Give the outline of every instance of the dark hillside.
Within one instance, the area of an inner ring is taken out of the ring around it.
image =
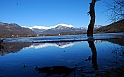
[[[13,23],[12,24],[4,23],[0,22],[0,37],[19,37],[28,36],[32,36],[36,35],[35,32],[34,33],[31,29],[22,27],[17,24]]]
[[[106,26],[104,26],[94,31],[94,33],[105,33],[118,32],[124,32],[124,20],[119,20],[121,21],[118,21]]]
[[[6,43],[0,46],[3,48],[0,48],[0,56],[4,56],[5,54],[14,53],[18,52],[19,51],[23,48],[28,47],[32,45],[32,43],[26,42],[10,42]]]

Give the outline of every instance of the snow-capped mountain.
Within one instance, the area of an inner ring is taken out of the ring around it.
[[[43,26],[38,26],[28,27],[38,34],[56,34],[64,32],[80,32],[78,31],[82,32],[86,32],[86,29],[82,27],[78,28],[75,27],[71,25],[65,24],[57,24],[59,25],[47,27]]]
[[[94,27],[94,31],[95,30],[102,27],[102,25],[95,25]]]
[[[65,24],[58,24],[58,25],[46,27],[47,26],[39,26],[27,27],[31,29],[36,33],[39,34],[57,34],[65,32],[75,33],[78,32],[86,32],[87,30],[87,28],[81,27],[77,28],[71,25]],[[95,25],[94,27],[94,31],[95,30],[102,27],[101,25]]]
[[[54,28],[60,25],[67,27],[74,27],[74,26],[67,24],[58,24],[54,26],[45,27],[47,26],[36,26],[36,25],[32,27],[27,27],[31,29],[35,28],[39,29],[43,29],[47,30],[48,29]]]

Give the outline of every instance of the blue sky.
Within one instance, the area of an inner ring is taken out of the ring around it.
[[[90,16],[87,15],[87,13],[89,10],[89,3],[92,1],[90,0],[0,0],[0,21],[3,22],[12,23],[16,23],[20,25],[21,26],[32,26],[36,25],[40,26],[54,26],[58,24],[70,24],[76,27],[87,27],[87,24],[88,26],[90,20]],[[96,11],[96,24],[101,25],[106,25],[110,23],[110,22],[106,20],[108,20],[107,13],[108,12],[104,12],[106,9],[104,4],[104,0],[102,0],[98,2],[97,1],[95,9]],[[107,0],[109,1],[111,0]]]

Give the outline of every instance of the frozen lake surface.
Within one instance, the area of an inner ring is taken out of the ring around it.
[[[60,36],[52,36],[34,37],[14,38],[8,38],[4,40],[6,44],[2,44],[0,50],[0,77],[76,77],[74,76],[81,77],[95,77],[99,76],[104,73],[107,69],[116,68],[123,66],[124,62],[124,38],[122,38],[123,34],[124,33],[110,33],[106,34],[95,34],[94,37],[94,41],[91,41],[87,40],[86,34],[82,35],[78,35]],[[82,40],[80,41],[76,41],[62,42],[59,40]],[[57,40],[59,42],[48,42],[49,41],[55,41]],[[32,43],[32,41],[35,42],[41,42],[39,43]],[[117,39],[112,39],[112,38],[116,38]],[[46,42],[42,42],[44,41],[48,41]],[[99,75],[98,74],[99,71]]]

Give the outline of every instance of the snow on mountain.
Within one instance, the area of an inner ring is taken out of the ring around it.
[[[74,32],[72,33],[79,31],[86,31],[86,29],[84,28],[75,28],[74,26],[65,24],[59,24],[49,29],[41,29],[43,30],[39,29],[39,33],[38,31],[36,32],[37,31],[33,29],[31,29],[37,33],[38,34],[56,34],[64,32]]]
[[[55,33],[64,32],[59,30],[67,30],[67,28],[71,28],[75,26],[73,26],[68,24],[58,24],[54,26],[45,27],[47,26],[37,26],[27,27],[31,29],[36,33],[39,34],[48,34]]]
[[[58,24],[54,26],[44,27],[46,26],[39,26],[27,27],[31,29],[36,33],[39,34],[55,34],[63,32],[72,32],[81,31],[85,31],[85,28],[81,27],[82,28],[77,28],[71,25],[67,24]]]
[[[102,25],[95,25],[94,27],[94,31],[95,30],[102,27]]]
[[[58,24],[54,26],[45,27],[47,26],[36,26],[36,25],[31,27],[27,27],[31,29],[36,33],[39,34],[56,34],[64,32],[69,32],[73,33],[78,32],[86,32],[87,30],[87,28],[81,27],[77,28],[71,25],[67,24]],[[100,25],[95,25],[94,28],[95,31],[97,29],[103,26]]]
[[[30,27],[27,28],[34,29],[32,28],[41,29],[45,29],[45,30],[57,27],[61,25],[61,26],[70,27],[74,27],[74,26],[67,24],[58,24],[54,26],[45,27],[47,26],[35,26],[37,25]]]

